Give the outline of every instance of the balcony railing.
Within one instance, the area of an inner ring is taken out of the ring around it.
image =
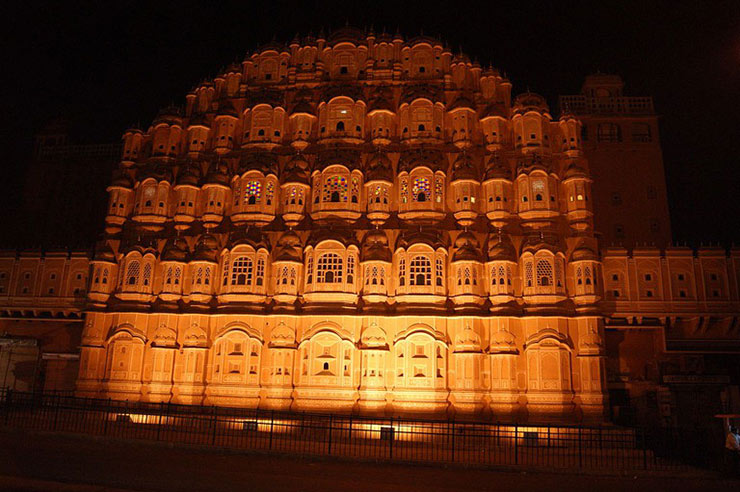
[[[569,95],[559,97],[561,112],[565,113],[584,114],[614,114],[637,115],[654,114],[654,110],[652,97],[593,97],[581,95]]]

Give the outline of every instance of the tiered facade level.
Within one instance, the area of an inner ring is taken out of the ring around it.
[[[643,302],[670,294],[649,282],[663,282],[661,264],[651,264],[652,279],[628,284],[627,253],[621,251],[605,273],[592,225],[590,169],[581,148],[581,121],[567,113],[554,121],[543,98],[530,92],[511,98],[511,83],[496,70],[484,69],[432,39],[367,34],[345,28],[327,38],[296,39],[286,46],[266,46],[187,95],[184,111],[171,108],[161,113],[147,131],[128,130],[123,137],[123,158],[111,184],[105,235],[91,263],[87,311],[81,349],[78,394],[120,399],[378,414],[422,414],[542,419],[551,417],[602,420],[606,404],[604,305],[616,307],[637,288]],[[740,271],[726,262],[707,280],[721,297],[729,295],[729,271]],[[676,288],[692,299],[701,295],[697,290]],[[688,259],[686,263],[687,286],[693,279]]]

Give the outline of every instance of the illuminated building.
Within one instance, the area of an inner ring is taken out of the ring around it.
[[[429,37],[405,38],[342,29],[325,38],[295,39],[287,45],[268,45],[187,94],[185,107],[164,109],[147,130],[131,129],[123,135],[122,161],[110,184],[104,235],[91,262],[77,389],[79,395],[144,401],[383,414],[416,414],[528,419],[605,420],[608,407],[607,373],[637,380],[672,349],[716,344],[737,350],[739,251],[639,248],[630,251],[601,243],[592,223],[612,225],[592,191],[591,155],[606,174],[609,149],[590,136],[616,115],[564,98],[559,118],[553,117],[544,98],[530,92],[511,97],[512,84],[495,69],[481,67]],[[650,148],[660,152],[655,117],[648,114]],[[601,104],[622,94],[598,92],[599,77],[589,79]],[[618,391],[656,391],[654,377],[646,385],[619,386]],[[662,174],[655,182],[658,203],[666,202]],[[641,222],[625,239],[646,241]],[[666,211],[660,235],[670,234]],[[648,164],[662,173],[662,161]]]

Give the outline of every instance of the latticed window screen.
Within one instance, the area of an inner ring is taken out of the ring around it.
[[[261,183],[255,180],[247,181],[244,192],[244,202],[247,204],[256,204],[260,202],[261,196]]]
[[[339,255],[332,253],[327,253],[318,258],[317,264],[317,283],[337,283],[342,282],[342,272],[343,264],[342,259]]]
[[[313,257],[309,255],[307,262],[307,283],[311,285],[313,278]]]
[[[151,275],[152,269],[151,264],[147,263],[144,267],[143,274],[143,285],[147,287],[150,283],[151,279]]]
[[[435,183],[435,188],[436,202],[441,202],[444,190],[444,182],[443,178],[439,177],[437,177]]]
[[[197,270],[196,274],[193,278],[193,284],[198,285],[202,284],[203,282],[203,268],[199,267]]]
[[[207,266],[204,271],[204,284],[206,285],[210,285],[211,271],[211,267]]]
[[[247,257],[239,257],[234,260],[231,271],[231,285],[252,285],[253,265],[252,260]]]
[[[443,260],[437,257],[436,262],[436,285],[438,286],[442,286],[444,274],[444,269]]]
[[[274,184],[272,181],[268,181],[265,188],[265,193],[266,205],[270,205],[272,204],[272,200],[274,196]]]
[[[408,180],[404,177],[401,181],[400,185],[401,195],[401,201],[405,204],[408,200]]]
[[[431,201],[431,191],[430,182],[428,178],[424,177],[418,177],[414,179],[412,191],[412,200],[419,202],[427,201]]]
[[[344,176],[330,176],[326,181],[324,186],[323,201],[328,202],[347,202],[348,187],[347,180]]]
[[[536,265],[537,285],[540,286],[547,286],[553,284],[553,273],[552,266],[550,262],[546,260],[538,260]]]
[[[257,262],[256,275],[256,285],[263,285],[264,272],[265,268],[265,264],[264,259],[260,258]]]
[[[173,278],[173,271],[172,267],[169,267],[167,270],[165,282],[167,285],[172,284]]]
[[[430,260],[424,256],[415,256],[410,260],[409,269],[410,274],[409,281],[409,285],[417,285],[426,286],[431,285],[431,276],[432,272]]]
[[[223,278],[222,285],[226,286],[228,282],[229,272],[229,262],[228,258],[224,258],[223,269]]]
[[[353,255],[349,254],[347,258],[347,281],[348,283],[352,283],[354,279],[355,260]]]
[[[403,258],[399,260],[399,283],[400,287],[405,285],[406,273],[406,265],[405,258],[404,260]]]
[[[285,285],[288,281],[288,267],[284,265],[280,271],[280,272],[278,283]]]
[[[133,261],[128,264],[126,279],[126,283],[129,285],[135,285],[138,283],[138,279],[140,272],[140,265],[138,261]]]
[[[175,269],[174,275],[175,274],[174,280],[174,284],[177,285],[181,284],[180,283],[181,272],[181,268],[177,267]]]
[[[561,263],[556,257],[555,264],[555,279],[557,287],[561,287],[562,285],[562,268]]]
[[[533,266],[531,261],[528,261],[525,265],[525,275],[527,286],[530,287],[533,285]]]

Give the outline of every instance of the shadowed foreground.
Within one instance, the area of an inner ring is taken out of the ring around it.
[[[224,491],[330,491],[334,490],[373,491],[484,490],[500,489],[517,490],[534,490],[546,484],[549,490],[683,490],[730,490],[739,484],[728,483],[710,474],[669,474],[629,477],[493,471],[455,467],[451,468],[306,459],[260,454],[236,454],[190,448],[174,448],[161,444],[108,440],[86,437],[4,430],[0,434],[0,490],[166,490],[189,491],[215,490]]]

